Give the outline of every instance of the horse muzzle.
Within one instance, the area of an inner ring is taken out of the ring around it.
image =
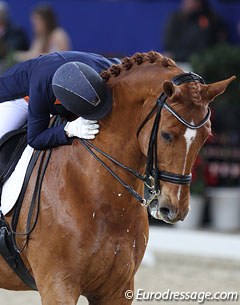
[[[165,222],[171,224],[173,224],[179,221],[183,221],[186,217],[188,213],[189,210],[188,205],[183,205],[187,207],[185,209],[179,208],[179,205],[173,204],[170,199],[170,198],[164,196],[164,195],[160,194],[157,199],[153,200],[149,205],[148,207],[148,211],[153,218],[164,221]]]

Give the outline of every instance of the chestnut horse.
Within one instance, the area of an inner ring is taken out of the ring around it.
[[[146,209],[115,179],[102,166],[84,147],[77,139],[71,145],[59,147],[54,150],[46,172],[42,188],[40,212],[36,227],[30,238],[27,246],[22,253],[22,257],[35,279],[43,305],[75,305],[80,295],[85,296],[91,305],[113,305],[132,304],[132,300],[125,299],[125,291],[134,288],[134,276],[142,260],[148,241],[148,214]],[[113,112],[101,122],[101,131],[93,143],[108,154],[125,165],[143,173],[145,168],[149,141],[155,115],[150,116],[137,135],[137,130],[156,103],[157,99],[162,92],[166,93],[168,105],[182,118],[192,124],[199,124],[207,115],[209,102],[224,91],[233,78],[209,85],[194,81],[187,82],[180,85],[173,84],[172,78],[184,72],[172,60],[155,52],[139,53],[130,58],[123,59],[122,64],[112,67],[101,74],[113,93]],[[211,133],[211,126],[208,118],[203,126],[197,129],[188,128],[167,109],[163,107],[157,135],[158,140],[157,151],[159,169],[180,175],[189,174],[200,148]],[[158,195],[158,210],[155,216],[172,223],[185,218],[189,209],[189,185],[182,185],[161,180],[160,185],[161,191]],[[0,257],[0,287],[12,290],[25,290],[29,289]],[[143,183],[118,166],[112,164],[109,160],[105,160],[106,164],[129,185],[133,187],[138,193],[143,194]],[[26,193],[18,227],[18,232],[24,232],[26,224],[26,218],[34,186],[37,169],[35,169]],[[24,238],[16,237],[20,245],[24,242]],[[12,215],[8,215],[7,220],[10,221]]]

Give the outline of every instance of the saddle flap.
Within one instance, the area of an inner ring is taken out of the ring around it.
[[[0,141],[0,184],[4,183],[10,176],[11,174],[14,170],[24,150],[27,145],[27,132],[25,128],[23,128],[18,130],[12,131],[6,134]]]

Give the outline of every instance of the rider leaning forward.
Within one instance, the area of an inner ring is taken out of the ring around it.
[[[110,112],[112,104],[111,90],[107,88],[99,74],[103,70],[109,68],[111,65],[120,63],[119,59],[109,59],[97,54],[70,51],[68,52],[58,52],[32,59],[16,65],[8,70],[0,79],[0,138],[6,133],[22,126],[27,120],[28,130],[28,144],[36,149],[44,149],[72,143],[72,137],[77,137],[87,139],[94,139],[99,130],[99,125],[97,121],[105,116]],[[58,114],[60,108],[62,113],[71,113],[79,116],[76,120],[62,124],[58,126],[49,128],[50,116]],[[61,107],[56,104],[56,99],[60,101]],[[25,96],[29,97],[27,102]]]

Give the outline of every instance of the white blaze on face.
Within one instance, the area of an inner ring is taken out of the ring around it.
[[[190,148],[195,139],[197,134],[197,130],[195,129],[186,128],[186,130],[184,134],[184,138],[186,143],[186,153],[183,168],[182,175],[184,175],[187,161],[189,150],[190,152]],[[178,201],[179,199],[180,201],[181,191],[182,188],[180,184],[177,194]],[[193,120],[191,123],[192,124],[194,124]]]

